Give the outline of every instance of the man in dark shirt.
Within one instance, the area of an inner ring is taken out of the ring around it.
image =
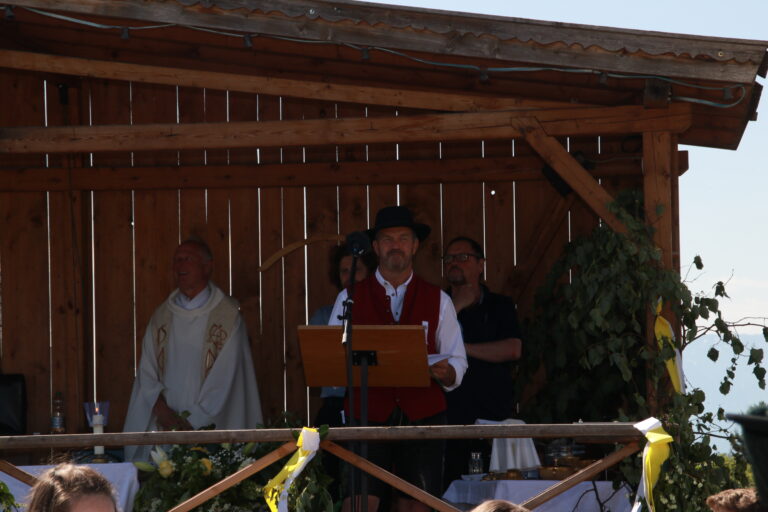
[[[477,419],[503,420],[514,416],[515,407],[514,384],[512,374],[512,364],[521,357],[522,343],[513,300],[509,297],[493,293],[481,282],[485,261],[482,246],[468,237],[456,237],[447,246],[443,260],[446,278],[450,286],[448,291],[454,304],[462,330],[468,361],[468,368],[461,386],[447,393],[448,419],[449,424],[474,424]],[[466,473],[471,451],[489,452],[488,442],[458,439],[449,441],[446,453],[445,480],[446,484]]]

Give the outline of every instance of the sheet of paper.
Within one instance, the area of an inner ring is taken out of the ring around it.
[[[428,354],[428,365],[430,366],[442,360],[448,359],[451,355],[443,354]]]

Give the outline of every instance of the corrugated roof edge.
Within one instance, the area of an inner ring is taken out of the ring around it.
[[[660,32],[535,20],[488,15],[344,0],[331,2],[321,1],[272,0],[267,4],[257,0],[174,0],[187,6],[201,5],[206,8],[217,8],[228,11],[242,9],[267,15],[275,12],[291,18],[320,19],[328,23],[348,22],[373,26],[383,24],[397,30],[429,31],[438,34],[450,34],[494,37],[502,41],[514,41],[548,46],[554,44],[577,45],[587,48],[594,46],[612,52],[645,53],[651,55],[671,55],[695,59],[703,57],[716,61],[760,64],[764,60],[768,41],[752,40]]]

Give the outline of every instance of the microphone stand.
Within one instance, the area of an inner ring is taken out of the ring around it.
[[[354,427],[357,422],[354,415],[354,376],[353,372],[354,360],[354,354],[352,346],[352,315],[354,303],[354,293],[357,262],[363,251],[353,246],[350,276],[350,283],[347,298],[343,303],[344,307],[342,315],[343,321],[343,331],[342,342],[346,348],[347,393],[349,408],[349,424]],[[368,512],[367,493],[367,476],[352,465],[349,477],[349,483],[352,494],[351,498],[352,512],[358,512],[357,496],[360,496],[362,512]],[[363,354],[361,362],[361,426],[367,426],[367,374],[368,358]],[[357,442],[353,443],[353,452],[359,451],[360,457],[367,458],[367,441],[362,441],[358,446]],[[357,481],[356,477],[359,473],[361,478],[359,495],[357,491]]]

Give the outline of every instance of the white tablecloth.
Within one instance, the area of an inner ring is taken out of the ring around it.
[[[443,496],[444,500],[457,504],[469,504],[473,506],[490,499],[503,499],[518,504],[537,495],[557,482],[548,480],[507,480],[473,481],[456,480],[452,482],[448,489]],[[536,508],[535,512],[586,512],[601,511],[596,499],[592,482],[581,482],[567,491]],[[628,512],[632,509],[627,489],[621,489],[615,492],[610,481],[596,481],[600,499],[606,506],[604,510],[614,512]]]
[[[87,465],[98,471],[111,482],[115,490],[119,509],[123,512],[132,512],[134,497],[139,488],[136,467],[131,463],[110,463],[108,464],[89,464]],[[7,483],[17,502],[24,503],[31,487],[0,471],[0,481]],[[22,470],[35,476],[54,466],[36,465],[34,466],[18,466]]]

